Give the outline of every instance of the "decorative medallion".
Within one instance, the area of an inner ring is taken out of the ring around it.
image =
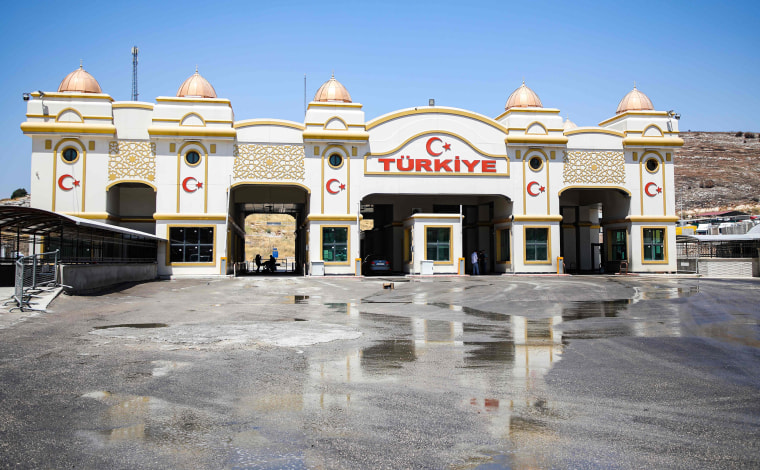
[[[113,181],[120,179],[155,181],[156,169],[156,144],[152,142],[142,141],[113,141],[109,143],[109,160],[108,164],[109,180]]]
[[[625,184],[625,161],[623,152],[617,152],[609,151],[605,152],[591,151],[566,151],[564,154],[564,169],[563,174],[564,180],[564,184]]]

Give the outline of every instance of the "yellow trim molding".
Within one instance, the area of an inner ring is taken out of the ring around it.
[[[197,214],[159,213],[155,213],[152,217],[156,220],[209,220],[224,221],[228,218],[226,214]]]
[[[443,114],[459,116],[470,118],[481,122],[495,128],[504,133],[508,133],[507,128],[499,123],[486,116],[472,112],[455,108],[435,107],[422,107],[418,108],[413,108],[390,113],[379,117],[366,123],[365,127],[368,131],[373,128],[392,120],[403,117],[424,114]]]
[[[573,189],[613,189],[618,190],[625,193],[629,196],[633,195],[630,190],[620,186],[596,185],[571,185],[565,187],[558,192],[558,196],[561,196],[565,191]]]
[[[308,108],[317,107],[327,107],[325,108],[339,107],[362,108],[362,105],[358,103],[353,103],[337,102],[331,103],[317,102],[313,101],[308,104]]]
[[[113,187],[119,184],[126,183],[136,183],[143,184],[152,188],[154,192],[157,192],[157,186],[144,180],[128,179],[126,180],[121,180],[115,181],[107,185],[105,189],[108,191]]]
[[[547,145],[552,145],[556,144],[561,145],[567,144],[568,138],[564,136],[556,136],[525,134],[520,135],[508,135],[504,140],[506,144],[524,144]]]
[[[683,139],[674,137],[625,137],[622,142],[624,146],[639,146],[662,147],[678,147],[683,146],[684,142]]]
[[[106,220],[112,217],[106,212],[69,212],[63,211],[62,214],[90,220]]]
[[[674,223],[681,219],[677,216],[644,216],[628,215],[624,220],[628,222],[637,223]]]
[[[358,216],[350,214],[346,215],[316,214],[312,214],[307,217],[306,221],[356,221]],[[359,215],[359,220],[363,220],[363,216]]]
[[[563,217],[560,215],[514,215],[514,222],[559,222],[563,220]]]
[[[20,127],[24,133],[57,133],[80,134],[100,134],[113,135],[116,130],[115,126],[111,124],[96,124],[74,123],[33,122],[23,122]]]
[[[305,190],[307,194],[311,194],[310,188],[303,184],[294,182],[275,182],[247,181],[240,181],[235,183],[231,185],[232,190],[233,189],[239,186],[248,185],[259,185],[270,186],[274,185],[281,186],[297,186]]]
[[[117,102],[112,104],[112,109],[138,109],[153,110],[155,105],[151,103],[135,102]]]
[[[110,95],[102,93],[87,93],[65,92],[44,92],[45,99],[52,98],[66,98],[89,99],[94,99],[107,100],[113,102],[114,100]],[[39,92],[32,92],[31,96],[38,98],[41,96]]]
[[[369,133],[361,131],[345,131],[323,130],[305,130],[303,133],[303,140],[356,140],[365,141],[369,139]]]
[[[275,126],[286,127],[295,129],[300,130],[305,130],[305,126],[299,123],[291,121],[285,120],[259,119],[248,119],[250,120],[237,121],[233,124],[233,128],[237,129],[249,127],[260,126]]]
[[[572,135],[585,134],[606,134],[624,138],[625,134],[621,132],[609,129],[602,128],[596,127],[581,127],[577,128],[564,131],[564,135],[568,136]]]
[[[495,120],[501,119],[512,113],[538,113],[555,114],[559,114],[561,110],[554,108],[510,108],[495,118]]]
[[[227,128],[213,128],[193,126],[151,126],[147,129],[150,136],[191,136],[214,137],[228,137],[233,138],[237,136],[235,129]]]
[[[178,97],[157,97],[156,100],[158,102],[165,102],[169,103],[173,102],[188,103],[215,103],[226,104],[231,107],[231,103],[229,99],[215,98],[200,98]]]

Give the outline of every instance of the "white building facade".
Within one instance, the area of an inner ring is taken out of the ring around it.
[[[655,111],[648,97],[635,88],[620,101],[616,114],[595,127],[578,127],[560,117],[559,109],[545,108],[536,94],[524,84],[510,95],[502,115],[492,118],[467,110],[435,106],[409,108],[366,120],[361,104],[353,102],[347,90],[333,77],[318,90],[302,122],[268,119],[235,120],[231,101],[217,97],[214,88],[196,71],[172,97],[158,97],[154,102],[118,102],[102,92],[96,80],[80,67],[66,77],[56,92],[32,93],[22,131],[32,138],[31,206],[139,230],[164,238],[157,261],[161,276],[226,275],[234,262],[244,261],[244,218],[251,213],[284,212],[296,217],[296,268],[311,275],[359,275],[359,260],[369,254],[382,255],[397,273],[463,274],[471,271],[470,254],[477,250],[486,254],[486,273],[629,272],[676,272],[673,153],[683,142],[678,136],[678,122],[673,113]],[[360,226],[364,219],[373,219],[372,229]]]

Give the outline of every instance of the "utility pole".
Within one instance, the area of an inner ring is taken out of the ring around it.
[[[138,92],[137,77],[138,55],[138,49],[135,45],[130,52],[132,52],[133,60],[132,92],[132,101],[138,101]]]

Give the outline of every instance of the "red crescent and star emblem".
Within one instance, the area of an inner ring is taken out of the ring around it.
[[[346,188],[345,184],[340,183],[340,181],[336,179],[332,179],[328,180],[326,184],[326,189],[328,193],[333,194],[337,194],[341,191],[345,190]],[[334,188],[337,183],[337,185],[338,189],[334,189]]]
[[[59,188],[65,191],[71,190],[75,187],[80,186],[80,181],[75,179],[72,175],[66,174],[61,176],[58,180],[58,184]],[[73,179],[72,185],[67,187],[65,184],[69,179]]]
[[[198,181],[193,177],[187,177],[182,181],[182,186],[185,192],[191,193],[203,188],[203,183]]]
[[[532,196],[537,196],[541,193],[545,192],[545,187],[540,185],[537,181],[532,181],[527,185],[526,189],[528,194]],[[534,186],[538,186],[538,190],[536,192],[533,188]]]
[[[656,183],[650,182],[645,185],[645,192],[648,196],[653,197],[662,192],[662,188],[658,187]],[[650,192],[650,187],[651,187],[654,186],[656,192],[654,193]]]
[[[426,144],[426,149],[429,155],[434,156],[439,156],[445,151],[451,151],[451,144],[447,143],[443,143],[442,150],[438,152],[434,152],[432,148],[432,144],[436,142],[443,142],[439,137],[431,137]]]

